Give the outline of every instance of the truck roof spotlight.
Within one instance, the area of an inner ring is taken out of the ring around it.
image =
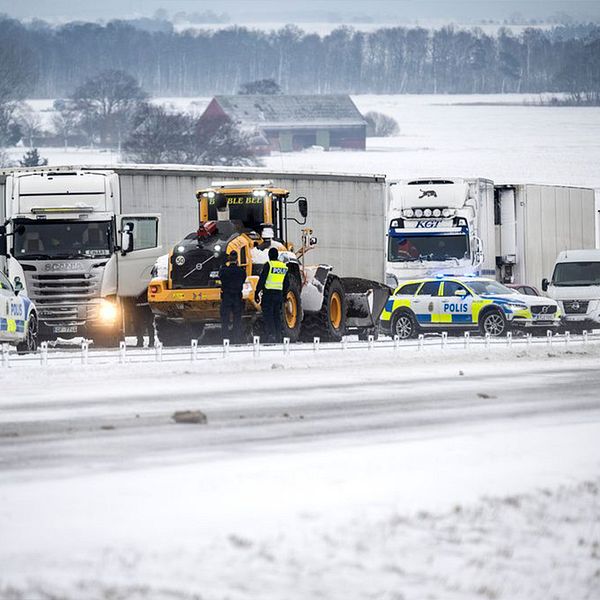
[[[417,209],[413,212],[415,212],[415,216],[419,218],[423,216],[423,210],[419,209]]]

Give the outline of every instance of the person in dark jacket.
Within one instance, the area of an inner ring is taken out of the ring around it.
[[[255,298],[262,294],[260,300],[263,316],[265,335],[265,342],[281,343],[283,339],[283,325],[282,321],[283,305],[283,300],[289,289],[288,269],[284,262],[279,261],[279,254],[277,248],[271,247],[268,254],[269,260],[263,267],[256,289]]]
[[[243,295],[242,297],[243,286],[246,279],[246,270],[237,264],[238,252],[232,251],[229,255],[227,262],[219,269],[219,278],[221,282],[221,302],[220,311],[223,339],[229,339],[234,343],[239,343],[241,336],[241,318],[243,310]],[[230,330],[230,321],[232,325]]]

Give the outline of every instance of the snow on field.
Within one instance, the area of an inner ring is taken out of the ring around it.
[[[353,96],[361,112],[376,110],[397,118],[401,131],[397,138],[369,138],[367,152],[303,152],[278,154],[265,158],[266,167],[279,170],[311,170],[342,172],[381,173],[397,178],[439,175],[487,177],[497,181],[567,184],[600,188],[600,107],[544,107],[522,104],[537,101],[537,95],[457,95]],[[92,150],[79,151],[41,148],[41,154],[49,159],[51,164],[83,162],[90,164],[113,164],[118,161],[115,154]],[[177,109],[200,113],[209,100],[205,97],[193,98],[162,98],[154,100]],[[48,117],[51,100],[38,100],[30,103]],[[11,157],[20,157],[25,149],[19,148],[10,150]]]
[[[491,598],[516,600],[594,598],[599,587],[600,527],[600,396],[600,344],[591,343],[489,350],[357,351],[349,356],[326,349],[277,358],[269,355],[181,364],[40,368],[27,370],[27,388],[20,366],[0,371],[0,418],[0,597],[10,599],[121,600],[304,599],[308,598],[401,600]],[[207,425],[175,425],[169,415],[180,409],[201,409],[209,417]]]

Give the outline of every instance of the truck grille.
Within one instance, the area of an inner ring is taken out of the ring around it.
[[[553,305],[531,305],[531,311],[533,315],[545,314],[552,315],[556,314],[556,307]]]
[[[62,273],[42,273],[26,271],[28,291],[38,310],[40,321],[47,326],[81,326],[97,318],[102,272],[95,275],[81,271]]]
[[[171,276],[173,289],[181,289],[212,288],[219,287],[218,281],[218,277],[214,276],[219,270],[222,265],[222,258],[214,258],[212,251],[201,249],[185,253],[185,261],[182,265],[178,265],[176,261],[181,255],[177,256],[174,255],[171,259]]]
[[[563,302],[564,310],[566,314],[585,314],[587,313],[589,301],[587,300],[565,300]]]

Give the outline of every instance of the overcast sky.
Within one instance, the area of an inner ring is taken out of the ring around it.
[[[203,12],[209,10],[219,13],[226,12],[233,22],[268,21],[334,20],[337,16],[341,21],[366,17],[378,21],[390,20],[407,21],[418,19],[443,19],[465,22],[487,19],[503,20],[518,12],[526,18],[544,19],[558,13],[567,13],[577,20],[600,20],[600,0],[365,0],[361,1],[351,0],[0,0],[0,12],[14,17],[27,19],[36,18],[52,20],[92,20],[152,16],[159,9],[165,9],[171,16],[177,12]]]

